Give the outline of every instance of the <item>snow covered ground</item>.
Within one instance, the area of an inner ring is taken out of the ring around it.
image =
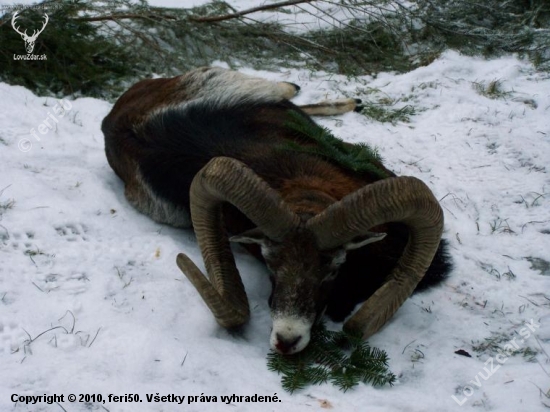
[[[330,385],[310,387],[291,396],[280,387],[280,377],[266,369],[270,323],[267,301],[270,289],[265,269],[242,251],[235,251],[251,304],[252,316],[243,336],[234,336],[219,328],[193,287],[175,266],[175,255],[182,250],[199,263],[200,255],[192,233],[156,224],[130,207],[123,196],[123,186],[106,162],[100,124],[112,104],[89,98],[62,101],[36,96],[26,89],[0,83],[0,373],[0,411],[297,411],[330,409],[344,411],[543,411],[550,405],[550,230],[550,76],[536,72],[530,64],[509,56],[487,61],[448,52],[430,65],[405,74],[384,74],[352,80],[322,73],[282,69],[277,73],[244,71],[272,79],[296,82],[303,87],[297,103],[347,95],[382,104],[388,110],[415,108],[409,122],[382,123],[355,113],[319,121],[349,142],[366,142],[378,146],[389,167],[401,175],[414,175],[428,183],[446,212],[446,234],[456,266],[449,280],[440,287],[412,297],[369,343],[388,351],[391,370],[399,377],[396,386],[377,389],[362,385],[344,394]],[[68,394],[139,394],[142,403],[68,403]],[[146,395],[217,396],[217,402],[184,404],[147,402]],[[12,395],[65,394],[64,403],[26,405],[10,401]],[[278,395],[280,403],[221,403],[221,395]],[[459,348],[471,354],[471,358],[455,354]],[[496,93],[490,94],[492,81],[498,81]]]

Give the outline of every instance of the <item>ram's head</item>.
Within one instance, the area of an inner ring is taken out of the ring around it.
[[[316,319],[321,316],[325,308],[331,284],[348,251],[382,239],[384,234],[369,231],[374,227],[389,222],[401,222],[409,227],[409,241],[402,256],[382,287],[375,292],[345,324],[345,328],[362,331],[365,338],[377,332],[411,294],[431,263],[440,241],[443,225],[443,214],[438,202],[424,183],[413,177],[388,178],[366,186],[330,206],[321,213],[305,221],[292,211],[284,202],[278,193],[244,164],[234,159],[220,157],[212,160],[195,176],[190,190],[191,212],[194,228],[210,280],[209,281],[185,254],[178,255],[178,265],[191,281],[213,313],[219,324],[228,328],[240,326],[246,322],[249,316],[248,300],[228,242],[258,243],[272,275],[273,288],[270,303],[273,326],[271,337],[272,350],[288,354],[298,352],[306,347],[310,338],[310,331]],[[234,205],[256,225],[255,229],[229,239],[225,230],[221,206],[226,202]]]

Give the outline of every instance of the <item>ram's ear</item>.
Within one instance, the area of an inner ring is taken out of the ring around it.
[[[347,251],[357,249],[362,247],[368,244],[376,242],[381,240],[385,238],[386,234],[387,233],[367,232],[365,235],[358,237],[347,243],[342,246]]]
[[[267,238],[263,232],[257,228],[249,230],[237,235],[230,237],[229,240],[231,242],[249,244],[256,244],[261,245],[265,244]]]

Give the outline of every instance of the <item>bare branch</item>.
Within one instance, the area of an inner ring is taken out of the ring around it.
[[[110,15],[99,16],[89,17],[81,17],[73,19],[79,21],[92,22],[109,20],[111,21],[115,21],[123,19],[139,19],[162,20],[177,20],[177,18],[172,16],[161,15],[155,14],[147,14],[149,15],[141,14],[114,14]]]
[[[196,22],[217,22],[237,18],[242,17],[242,16],[260,11],[270,10],[282,7],[299,4],[306,3],[310,3],[317,0],[290,0],[282,2],[264,5],[255,7],[231,14],[219,16],[193,17],[189,17],[189,20]]]

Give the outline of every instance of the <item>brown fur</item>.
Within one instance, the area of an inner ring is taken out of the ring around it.
[[[311,149],[319,143],[289,127],[290,112],[295,112],[307,118],[307,114],[332,115],[354,110],[359,101],[349,99],[304,106],[303,110],[286,99],[296,94],[297,87],[289,83],[273,83],[218,69],[202,68],[184,75],[166,79],[150,79],[139,82],[122,95],[102,124],[107,158],[112,168],[125,183],[125,196],[134,207],[159,222],[179,227],[189,227],[189,188],[196,173],[214,157],[223,156],[233,158],[247,165],[270,186],[279,193],[286,204],[305,221],[362,187],[380,178],[367,172],[360,174],[344,168],[318,155],[283,149],[289,141]],[[371,245],[357,240],[357,249],[348,248],[347,260],[342,264],[341,250],[319,251],[309,234],[300,229],[294,232],[280,245],[265,238],[264,249],[273,251],[264,257],[258,244],[244,242],[243,246],[271,266],[282,260],[289,264],[279,272],[300,286],[292,292],[301,294],[299,298],[286,291],[276,298],[281,302],[294,299],[298,309],[302,304],[304,313],[315,308],[319,313],[328,299],[328,312],[335,320],[342,320],[357,304],[370,296],[381,286],[401,255],[408,239],[408,230],[404,225],[391,223],[371,231],[387,232],[386,238]],[[226,204],[222,208],[226,229],[231,234],[238,234],[253,228],[252,222],[232,205]],[[440,252],[433,284],[443,277],[450,266],[444,252]],[[326,281],[325,274],[337,271],[332,266],[332,260],[340,262],[339,276]],[[392,172],[377,162],[378,168],[393,176]],[[278,285],[279,289],[293,286],[288,284]]]

